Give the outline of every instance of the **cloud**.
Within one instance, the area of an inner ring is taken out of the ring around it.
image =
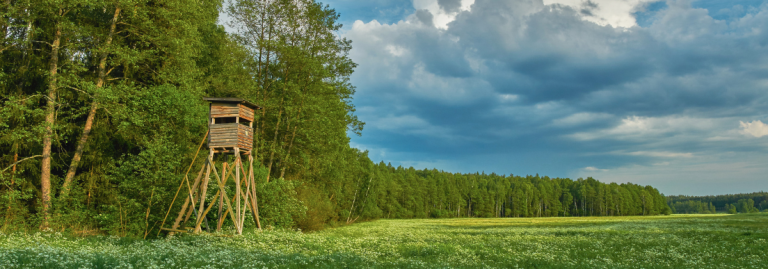
[[[572,0],[517,0],[513,1],[481,0],[469,1],[415,0],[412,12],[396,22],[357,21],[343,35],[353,41],[352,59],[359,65],[351,81],[357,88],[355,101],[360,119],[368,123],[362,138],[353,138],[358,144],[387,149],[387,160],[406,160],[418,164],[416,156],[450,171],[473,172],[477,170],[518,173],[522,171],[557,176],[575,175],[573,171],[590,172],[584,167],[591,167],[609,177],[629,178],[629,172],[650,169],[659,178],[689,172],[697,175],[702,156],[713,156],[739,165],[718,167],[731,171],[749,163],[768,161],[763,151],[768,147],[766,140],[743,139],[745,135],[761,137],[766,135],[765,124],[758,120],[768,116],[768,78],[768,4],[755,5],[719,16],[712,15],[724,9],[698,6],[699,2],[667,1],[661,6],[658,1]],[[748,178],[761,177],[755,170],[734,171]],[[644,17],[638,26],[636,17],[642,12]],[[734,125],[742,120],[740,129]]]
[[[566,117],[553,120],[553,125],[560,126],[572,126],[588,124],[593,123],[599,121],[609,121],[613,119],[612,114],[602,113],[579,112],[574,114],[569,115]]]
[[[753,176],[768,173],[768,168],[758,160],[743,161],[739,160],[703,159],[693,158],[678,162],[668,162],[649,165],[641,165],[631,164],[611,169],[601,169],[595,170],[577,169],[572,172],[570,176],[586,178],[590,176],[602,181],[621,183],[629,182],[642,185],[649,185],[659,188],[661,192],[667,195],[683,194],[688,195],[709,195],[715,193],[725,194],[730,193],[749,193],[767,189],[768,185],[764,176]],[[750,157],[759,157],[759,155],[750,155]]]
[[[454,13],[459,11],[462,5],[461,0],[438,0],[438,4],[441,10],[445,11],[447,13]]]
[[[609,0],[546,0],[543,3],[547,5],[554,4],[560,4],[568,6],[578,10],[580,14],[585,15],[584,19],[593,23],[600,25],[610,25],[614,27],[623,27],[627,28],[637,25],[634,17],[632,14],[638,7],[644,4],[659,1],[657,0],[625,0],[623,1]]]
[[[631,152],[625,153],[623,153],[627,155],[638,156],[648,156],[652,157],[671,158],[678,158],[680,157],[687,158],[694,157],[692,153],[667,152],[662,151],[634,151],[636,152]]]
[[[603,172],[610,171],[606,169],[601,169],[594,167],[591,166],[583,168],[583,170],[592,172],[599,171]]]
[[[413,2],[414,8],[427,11],[433,15],[433,24],[439,29],[446,29],[451,22],[454,21],[458,13],[462,11],[467,11],[474,2],[474,0],[414,0]]]
[[[755,137],[759,138],[768,135],[768,125],[764,124],[762,121],[758,120],[757,121],[753,121],[748,123],[742,122],[740,120],[741,132],[741,133]]]
[[[578,140],[610,139],[621,140],[644,140],[674,135],[678,136],[683,135],[697,135],[718,130],[714,119],[696,118],[674,116],[660,117],[647,117],[631,116],[621,120],[618,124],[610,128],[603,129],[585,132],[579,132],[566,136]],[[578,115],[576,114],[570,117]]]
[[[418,20],[425,25],[432,27],[434,27],[434,16],[428,10],[424,9],[420,9],[416,11],[415,15]]]

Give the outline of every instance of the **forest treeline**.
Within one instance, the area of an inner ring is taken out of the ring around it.
[[[550,178],[546,176],[524,176],[488,174],[482,173],[469,174],[453,173],[434,170],[394,167],[382,162],[374,167],[369,180],[372,185],[370,193],[365,185],[366,193],[361,202],[360,209],[352,214],[367,218],[488,217],[546,217],[569,216],[618,216],[671,214],[665,198],[657,189],[650,186],[641,186],[633,184],[602,183],[592,178],[574,180],[566,178]]]
[[[201,98],[207,96],[244,98],[265,108],[256,114],[253,155],[257,163],[257,194],[262,224],[275,227],[297,227],[308,230],[373,218],[583,216],[612,215],[649,215],[670,213],[664,197],[653,187],[628,184],[604,184],[590,178],[574,180],[533,176],[501,176],[493,174],[460,174],[374,164],[364,152],[349,146],[349,135],[360,135],[365,124],[357,119],[352,99],[355,89],[348,80],[356,65],[348,56],[352,42],[339,36],[338,14],[326,5],[309,0],[237,0],[224,7],[222,1],[165,0],[0,0],[0,219],[2,230],[48,229],[89,234],[104,233],[125,236],[155,236],[168,212],[179,211],[181,199],[172,204],[183,178],[192,167],[201,167],[207,150],[197,151],[207,133],[207,105]],[[229,34],[217,20],[221,11],[229,14],[231,30]],[[209,219],[214,219],[218,211],[211,209]],[[218,165],[228,160],[223,157],[216,160]]]
[[[684,214],[690,214],[699,213],[703,214],[718,213],[750,213],[768,210],[768,192],[761,192],[752,193],[700,196],[687,196],[683,195],[667,196],[667,201],[673,213]]]

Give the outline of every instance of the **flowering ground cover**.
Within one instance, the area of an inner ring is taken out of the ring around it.
[[[0,268],[283,268],[332,267],[369,268],[391,267],[412,268],[434,267],[559,268],[768,268],[768,214],[741,214],[737,215],[683,215],[640,217],[511,218],[497,219],[459,219],[381,220],[311,233],[292,231],[268,230],[262,232],[248,231],[242,236],[202,235],[173,237],[165,239],[149,240],[109,237],[71,237],[53,233],[19,234],[0,234]]]

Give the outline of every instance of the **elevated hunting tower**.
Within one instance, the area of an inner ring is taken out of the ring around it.
[[[253,169],[253,123],[256,110],[262,109],[258,105],[239,98],[219,98],[207,97],[204,100],[209,102],[208,129],[206,136],[209,153],[207,158],[191,186],[187,175],[196,161],[197,153],[193,160],[166,215],[166,219],[178,195],[183,188],[189,190],[181,195],[187,196],[172,227],[163,229],[165,218],[160,228],[171,233],[178,232],[201,232],[203,221],[210,232],[207,216],[214,205],[218,204],[217,225],[215,230],[220,231],[224,221],[229,215],[234,224],[236,233],[241,235],[247,211],[250,211],[258,228],[261,228],[258,213],[258,207]],[[206,196],[211,177],[213,173],[217,189],[216,193],[210,201],[215,201],[206,207]],[[247,155],[249,164],[247,172],[242,163],[241,155]],[[216,153],[222,160],[220,174],[214,159]],[[185,225],[194,212],[195,218],[195,225],[189,227]],[[234,194],[227,194],[227,190],[233,190]],[[233,163],[228,162],[231,154]],[[228,181],[232,176],[234,181]],[[245,177],[241,177],[241,172]]]

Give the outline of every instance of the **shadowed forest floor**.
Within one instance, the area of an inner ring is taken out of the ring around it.
[[[340,268],[396,267],[407,268],[439,267],[554,268],[768,268],[768,213],[728,215],[682,215],[639,217],[510,218],[474,219],[381,220],[305,234],[294,231],[267,230],[263,232],[247,231],[243,237],[227,237],[208,235],[184,236],[155,240],[141,240],[111,237],[70,237],[53,233],[21,234],[0,234],[0,268],[240,268],[296,268],[317,267]]]

